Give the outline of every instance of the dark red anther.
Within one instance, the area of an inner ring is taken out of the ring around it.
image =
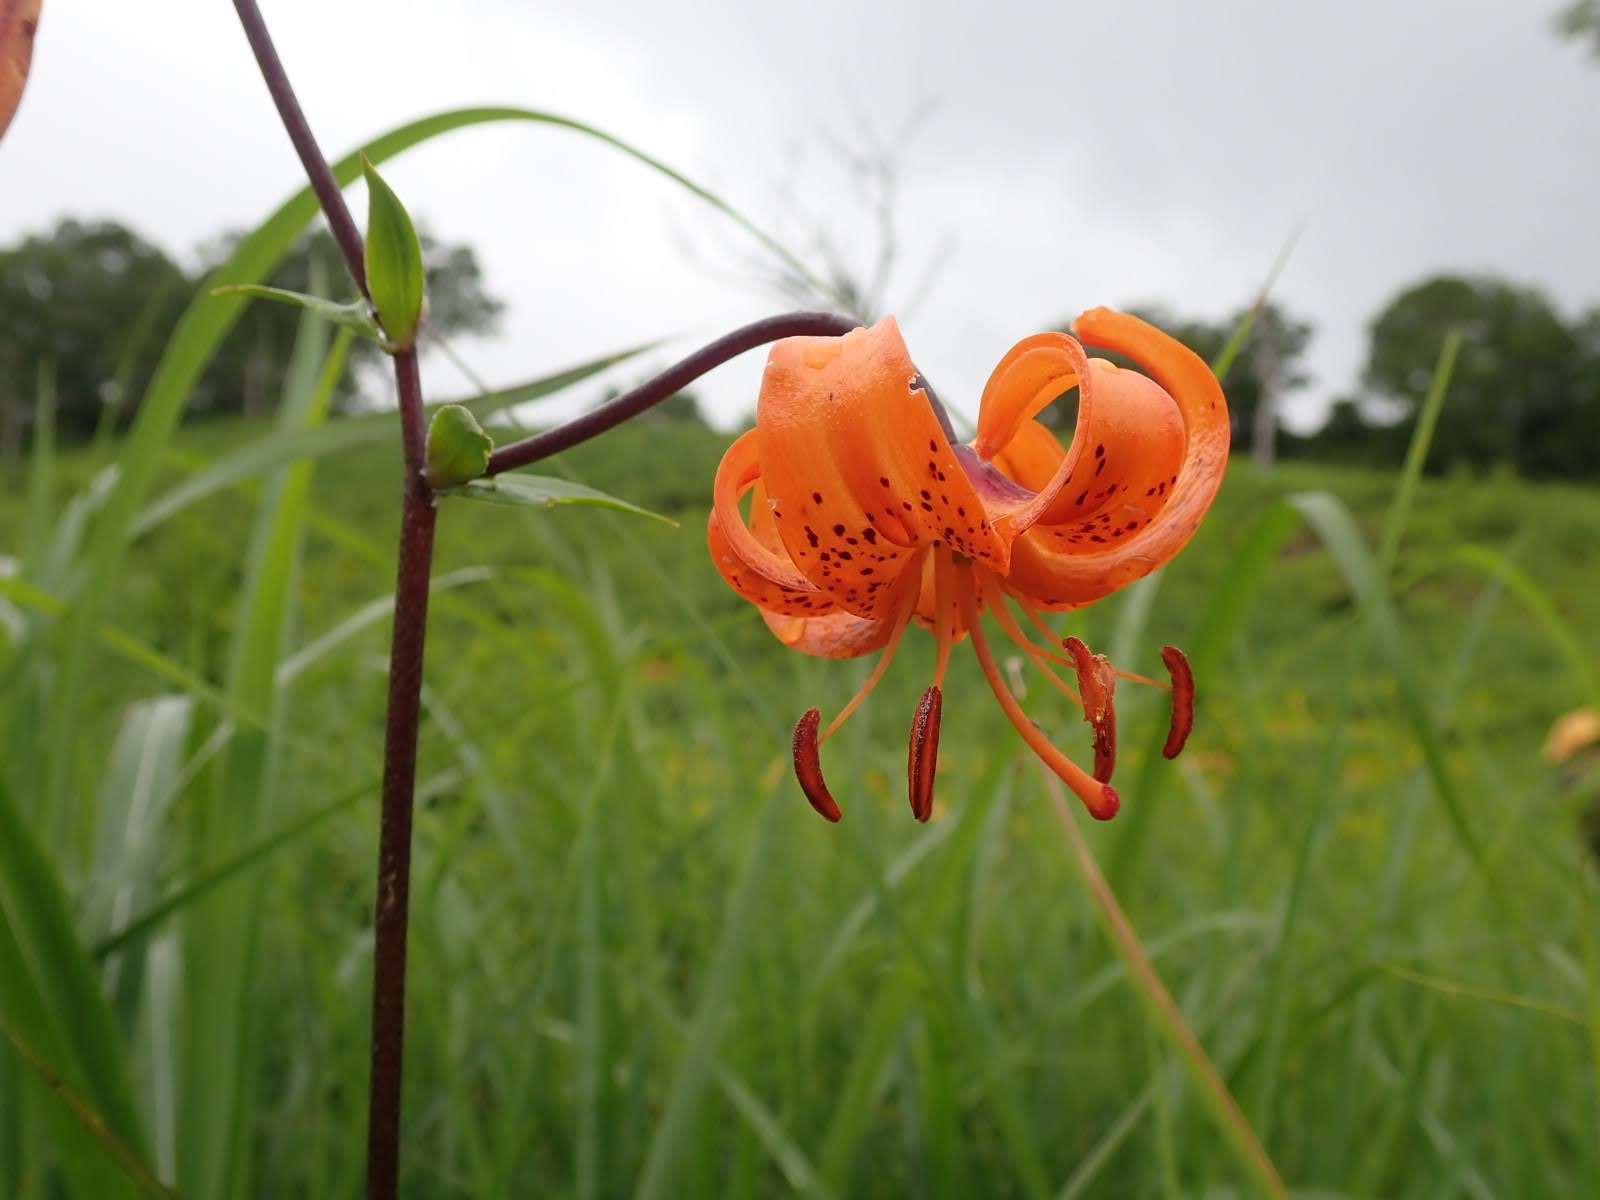
[[[1163,749],[1164,757],[1173,760],[1182,750],[1194,726],[1195,688],[1192,670],[1186,656],[1177,647],[1165,646],[1161,650],[1162,659],[1170,674],[1172,683],[1172,707],[1171,724]]]
[[[1090,722],[1094,735],[1094,778],[1101,783],[1109,783],[1115,768],[1117,735],[1114,702],[1116,675],[1105,656],[1094,655],[1082,640],[1070,635],[1062,643],[1075,667],[1086,721]]]
[[[796,776],[807,799],[813,808],[829,822],[838,822],[842,817],[842,812],[828,790],[821,770],[818,737],[820,714],[819,709],[813,708],[805,712],[795,727],[793,742],[793,755]]]
[[[910,804],[914,819],[925,823],[931,815],[942,711],[942,688],[933,684],[924,693],[916,709],[911,730],[908,760],[908,779]]]

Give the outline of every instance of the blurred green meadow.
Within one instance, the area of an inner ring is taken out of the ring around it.
[[[831,828],[810,812],[790,773],[790,730],[801,710],[842,705],[868,668],[788,654],[713,571],[702,541],[712,474],[729,435],[665,417],[634,423],[550,467],[672,518],[676,527],[588,507],[534,513],[445,500],[429,634],[415,841],[402,1190],[409,1196],[1228,1196],[1254,1188],[1103,932],[1037,770],[963,650],[951,666],[933,822],[914,824],[903,797],[906,727],[932,666],[931,639],[913,639],[864,709],[823,752],[845,819]],[[1192,546],[1162,573],[1065,623],[1127,668],[1158,673],[1161,644],[1185,646],[1200,677],[1199,724],[1183,759],[1161,760],[1165,698],[1125,685],[1119,819],[1081,828],[1155,963],[1295,1196],[1580,1196],[1600,1192],[1600,969],[1581,777],[1540,758],[1551,722],[1594,697],[1600,610],[1592,563],[1600,512],[1593,488],[1285,463],[1263,475],[1241,457]],[[186,1195],[353,1196],[363,1184],[371,952],[369,925],[399,470],[392,416],[322,418],[329,336],[302,329],[282,413],[58,452],[45,436],[0,492],[0,1014],[0,1197],[164,1195],[152,1175]],[[1026,670],[1028,709],[1069,751],[1088,753],[1088,728]],[[317,458],[251,460],[289,436]]]

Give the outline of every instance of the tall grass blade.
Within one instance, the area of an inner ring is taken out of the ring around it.
[[[1415,494],[1448,389],[1461,343],[1461,334],[1453,331],[1445,338],[1413,431],[1394,497],[1384,525],[1377,558],[1380,577],[1386,580],[1392,573],[1407,520],[1414,502]]]
[[[145,1138],[122,1042],[93,965],[80,942],[63,888],[4,785],[0,782],[0,1012],[14,1040],[32,1050],[71,1091],[100,1114],[115,1138],[137,1154],[143,1152]],[[84,1194],[116,1196],[131,1193],[125,1173],[95,1150],[83,1155],[82,1142],[90,1135],[74,1116],[63,1123],[61,1110],[52,1108],[52,1121],[64,1165],[80,1190],[87,1186],[105,1186],[111,1190]]]
[[[636,1200],[656,1200],[681,1193],[674,1190],[675,1173],[694,1136],[693,1122],[716,1055],[717,1045],[738,976],[748,949],[765,883],[771,876],[778,831],[790,809],[789,797],[776,787],[770,789],[736,884],[729,898],[710,970],[690,1026],[689,1035],[653,1135],[634,1194]]]
[[[93,1194],[105,1196],[125,1194],[124,1183],[131,1183],[138,1193],[168,1200],[176,1200],[176,1194],[162,1184],[138,1156],[107,1124],[101,1116],[36,1049],[18,1034],[4,1015],[0,1013],[0,1032],[23,1062],[27,1064],[43,1083],[65,1106],[83,1129],[108,1153],[122,1173],[122,1180],[97,1182],[90,1178],[89,1186],[95,1189]],[[81,1180],[88,1178],[84,1163],[76,1162],[67,1165],[68,1174]],[[69,1155],[76,1152],[67,1148]]]
[[[1524,606],[1540,626],[1575,682],[1590,704],[1600,706],[1600,673],[1593,658],[1587,653],[1577,633],[1562,615],[1547,593],[1528,572],[1500,551],[1488,546],[1468,544],[1456,547],[1452,552],[1453,559],[1478,570],[1503,584]]]
[[[82,600],[72,611],[50,718],[42,808],[52,814],[67,811],[69,761],[91,646],[106,596],[111,594],[136,516],[143,510],[165,447],[188,397],[248,301],[242,295],[211,296],[215,288],[264,282],[314,216],[318,204],[309,186],[290,199],[238,244],[229,259],[201,284],[199,292],[180,319],[160,359],[119,458],[121,474],[91,544],[88,576]],[[558,114],[523,108],[485,107],[446,111],[403,125],[332,164],[333,175],[346,186],[360,173],[363,156],[376,165],[428,139],[458,129],[501,121],[527,122],[576,132],[617,149],[686,190],[726,216],[797,271],[809,275],[800,260],[721,197],[657,159],[604,131]]]
[[[1265,1195],[1286,1200],[1289,1195],[1270,1157],[1165,986],[1100,869],[1078,825],[1059,779],[1041,767],[1041,773],[1072,859],[1095,906],[1096,915],[1108,939],[1127,965],[1133,984],[1147,1007],[1153,1028],[1170,1044],[1188,1071],[1210,1115],[1246,1175]]]
[[[26,528],[23,540],[23,562],[29,574],[36,575],[45,558],[54,521],[56,444],[55,426],[56,402],[54,363],[47,360],[39,364],[32,437],[28,461]]]
[[[1275,502],[1255,517],[1217,585],[1206,598],[1192,632],[1184,641],[1201,696],[1200,720],[1205,720],[1204,698],[1207,681],[1220,675],[1225,655],[1241,629],[1268,572],[1299,523],[1296,512],[1286,504]],[[1153,731],[1135,783],[1128,793],[1130,802],[1118,822],[1123,826],[1107,860],[1106,874],[1123,894],[1137,894],[1146,846],[1175,768],[1160,753],[1165,730]]]
[[[1422,752],[1434,791],[1444,809],[1451,829],[1464,852],[1483,874],[1492,889],[1499,890],[1488,868],[1483,846],[1471,826],[1438,729],[1428,705],[1411,652],[1385,584],[1380,563],[1374,559],[1355,520],[1345,503],[1327,492],[1299,493],[1289,500],[1330,550],[1374,637],[1378,654],[1394,672],[1403,713]]]
[[[280,429],[239,446],[198,471],[150,503],[131,525],[131,537],[141,537],[201,499],[290,462],[327,457],[399,440],[398,413],[386,412],[347,417],[316,428]],[[656,343],[648,343],[583,363],[516,386],[453,402],[468,408],[480,418],[556,394],[649,351]]]
[[[134,703],[124,716],[103,782],[96,817],[96,836],[88,883],[79,901],[79,929],[87,942],[94,943],[151,902],[161,886],[162,858],[170,840],[168,818],[172,802],[184,784],[183,757],[190,734],[195,703],[189,695],[166,695]],[[104,984],[125,1017],[137,1011],[142,961],[137,953],[111,961],[100,958]]]
[[[211,892],[205,904],[188,909],[183,934],[184,1004],[179,1095],[179,1185],[193,1195],[244,1195],[249,1189],[258,1061],[255,964],[260,908],[258,878],[244,875]],[[210,792],[198,821],[195,854],[202,871],[212,871],[244,852],[259,839],[274,792],[271,784],[277,769],[277,667],[289,642],[300,550],[307,519],[312,464],[301,463],[282,469],[267,483],[248,550],[230,657],[228,695],[238,706],[270,715],[271,726],[239,730],[214,763]],[[278,419],[280,428],[316,427],[326,419],[353,335],[344,328],[329,350],[328,324],[309,312],[301,317]]]

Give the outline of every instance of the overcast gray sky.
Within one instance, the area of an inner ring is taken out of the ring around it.
[[[1297,223],[1306,228],[1276,290],[1283,304],[1316,322],[1315,383],[1295,409],[1301,425],[1356,380],[1368,318],[1403,284],[1439,269],[1493,272],[1546,289],[1568,312],[1599,302],[1600,68],[1549,30],[1555,0],[1344,0],[1336,4],[1260,0],[986,3],[515,3],[510,0],[264,0],[263,7],[312,123],[330,157],[416,115],[491,102],[549,108],[604,126],[708,183],[759,220],[784,228],[784,191],[821,219],[837,212],[844,240],[860,240],[865,216],[821,148],[830,135],[856,136],[865,120],[885,136],[926,105],[929,115],[905,148],[899,225],[905,266],[890,301],[910,299],[922,268],[949,246],[936,286],[902,323],[914,357],[948,400],[971,413],[989,369],[1014,341],[1086,306],[1158,301],[1181,313],[1217,318],[1249,300]],[[222,228],[252,226],[303,181],[228,5],[221,0],[46,0],[29,91],[0,153],[0,245],[69,215],[115,217],[184,258]],[[778,307],[773,299],[705,268],[684,242],[736,255],[745,246],[733,228],[613,151],[565,132],[501,124],[447,135],[394,161],[385,176],[438,235],[477,247],[492,290],[509,300],[502,336],[460,347],[490,381],[507,385],[595,353],[673,331],[704,338]],[[760,354],[729,368],[708,391],[716,415],[727,419],[753,406]],[[436,396],[468,390],[444,363],[427,375]]]

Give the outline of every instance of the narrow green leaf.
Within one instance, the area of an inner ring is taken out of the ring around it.
[[[206,904],[189,909],[182,927],[184,988],[180,1045],[178,1183],[193,1195],[239,1195],[250,1177],[260,1064],[257,932],[261,918],[258,877],[244,875],[213,892]],[[194,851],[198,871],[215,870],[247,850],[259,839],[280,793],[274,784],[282,753],[283,718],[276,668],[285,651],[298,598],[297,573],[309,508],[312,464],[300,463],[282,469],[267,480],[243,562],[243,580],[230,645],[227,694],[236,705],[268,715],[267,727],[240,730],[217,756],[194,823]],[[342,328],[330,349],[328,325],[312,312],[301,317],[278,414],[279,428],[312,427],[326,420],[353,335]]]
[[[429,481],[435,487],[450,487],[478,479],[486,471],[494,442],[484,431],[470,410],[458,405],[446,405],[435,413],[429,427],[426,445],[426,470]]]
[[[1596,908],[1593,883],[1580,862],[1575,873],[1578,893],[1584,964],[1585,1002],[1584,1016],[1587,1029],[1591,1069],[1595,1085],[1597,1131],[1600,1131],[1600,947],[1596,943]]]
[[[263,726],[266,719],[259,713],[238,705],[207,681],[122,629],[106,624],[94,631],[94,640],[119,657],[150,672],[170,684],[214,706],[234,720],[248,726]],[[48,615],[59,616],[69,611],[65,601],[25,582],[0,575],[0,597],[13,601],[23,608]]]
[[[1499,551],[1487,546],[1467,544],[1455,548],[1451,557],[1483,572],[1500,582],[1519,599],[1543,629],[1547,638],[1562,657],[1573,679],[1583,691],[1591,704],[1600,705],[1600,676],[1574,629],[1562,615],[1543,588],[1523,569]]]
[[[101,1114],[117,1137],[137,1152],[145,1145],[124,1048],[92,963],[74,928],[69,901],[55,873],[5,788],[0,788],[0,920],[6,928],[5,940],[16,948],[21,977],[0,988],[0,1002],[9,1012],[17,997],[12,988],[32,986],[48,1023],[37,1033],[23,1025],[18,1032],[47,1055],[57,1046],[71,1057],[55,1064]]]
[[[1277,501],[1255,518],[1216,586],[1207,597],[1185,647],[1197,680],[1214,678],[1254,602],[1270,567],[1277,561],[1280,550],[1299,524],[1294,509]],[[1122,894],[1137,894],[1147,842],[1161,808],[1160,797],[1174,776],[1174,765],[1159,753],[1166,731],[1158,727],[1151,731],[1149,747],[1131,793],[1139,799],[1118,819],[1124,828],[1109,857],[1105,872]]]
[[[147,937],[169,917],[199,900],[219,886],[255,866],[263,863],[276,851],[318,828],[328,820],[378,792],[379,781],[365,783],[243,850],[233,858],[191,878],[186,883],[126,920],[124,924],[95,943],[90,953],[98,960],[102,960],[131,944]]]
[[[1153,1030],[1164,1038],[1187,1070],[1196,1091],[1238,1163],[1262,1194],[1282,1199],[1289,1195],[1273,1162],[1161,978],[1115,894],[1101,871],[1069,805],[1062,784],[1041,765],[1042,775],[1071,858],[1095,907],[1096,917],[1108,939],[1127,966],[1132,983],[1145,1004]]]
[[[29,456],[26,534],[23,543],[23,560],[30,575],[37,578],[44,560],[49,541],[55,500],[56,414],[55,366],[52,360],[44,360],[38,366],[33,438]]]
[[[697,1008],[634,1194],[636,1200],[649,1200],[678,1193],[672,1188],[677,1168],[693,1134],[693,1120],[715,1059],[722,1028],[734,998],[734,988],[756,929],[756,916],[766,883],[771,879],[784,814],[789,811],[788,797],[775,787],[768,795],[729,902]]]
[[[1465,853],[1498,893],[1481,843],[1470,824],[1445,752],[1443,739],[1427,706],[1410,649],[1382,575],[1381,564],[1374,558],[1353,516],[1342,501],[1327,492],[1301,493],[1289,498],[1331,553],[1366,620],[1381,655],[1395,673],[1402,709],[1423,754],[1434,790],[1444,808],[1451,828]]]
[[[368,288],[388,339],[397,350],[413,346],[423,313],[425,278],[420,242],[410,217],[397,196],[377,172],[370,160],[363,156],[362,167],[369,198],[365,259]]]
[[[100,789],[94,855],[86,885],[77,899],[78,927],[85,940],[93,942],[127,919],[127,914],[147,906],[159,892],[165,853],[170,835],[166,815],[183,782],[183,758],[191,730],[196,698],[188,694],[165,694],[131,704],[122,721]],[[105,974],[106,987],[115,996],[124,997],[127,978],[138,973],[118,968]]]
[[[1451,332],[1444,341],[1408,449],[1395,495],[1384,527],[1377,558],[1380,574],[1386,579],[1392,571],[1405,525],[1448,388],[1462,339],[1459,332]]]
[[[549,508],[566,504],[581,504],[603,507],[647,517],[675,527],[677,523],[671,519],[579,483],[553,477],[516,474],[506,474],[487,480],[476,480],[459,487],[447,489],[441,494],[501,505],[540,508]]]
[[[398,415],[393,411],[344,418],[316,428],[279,430],[264,435],[220,457],[151,503],[132,525],[131,536],[140,537],[199,500],[242,481],[294,460],[326,457],[398,439]],[[481,419],[521,404],[549,397],[654,348],[659,343],[649,343],[595,359],[528,382],[457,402]]]
[[[212,290],[212,296],[240,294],[253,298],[269,300],[310,311],[339,326],[350,328],[356,333],[377,342],[385,341],[383,331],[373,318],[371,306],[361,299],[345,302],[338,302],[326,298],[258,284],[244,284],[219,287]]]
[[[49,1061],[13,1027],[12,1023],[0,1012],[0,1031],[22,1061],[30,1067],[50,1091],[61,1100],[82,1129],[110,1155],[124,1178],[97,1179],[85,1170],[91,1165],[80,1158],[70,1157],[64,1166],[69,1177],[79,1181],[80,1190],[86,1185],[98,1197],[106,1197],[106,1187],[114,1188],[120,1195],[123,1182],[131,1182],[144,1194],[166,1200],[175,1200],[176,1194],[162,1184],[138,1156],[107,1124],[105,1120],[64,1078],[61,1071]],[[69,1149],[64,1152],[71,1157],[75,1152]]]
[[[74,606],[50,716],[42,803],[47,812],[65,811],[70,752],[95,635],[105,598],[112,594],[132,525],[143,508],[184,403],[247,303],[243,296],[212,297],[209,290],[226,284],[257,283],[268,277],[318,210],[314,192],[306,186],[284,203],[238,245],[229,259],[209,277],[178,322],[161,355],[119,459],[122,469],[105,520],[94,529],[82,601]],[[433,137],[461,128],[503,121],[527,122],[571,130],[621,151],[723,213],[797,271],[813,279],[798,258],[723,199],[645,152],[593,126],[551,112],[513,107],[473,107],[440,112],[397,127],[367,143],[363,154],[351,154],[331,164],[335,178],[347,185],[360,174],[362,158],[377,164]]]
[[[1267,301],[1299,238],[1302,227],[1298,226],[1291,234],[1262,284],[1252,305],[1238,322],[1227,343],[1209,365],[1219,382],[1224,382]]]

